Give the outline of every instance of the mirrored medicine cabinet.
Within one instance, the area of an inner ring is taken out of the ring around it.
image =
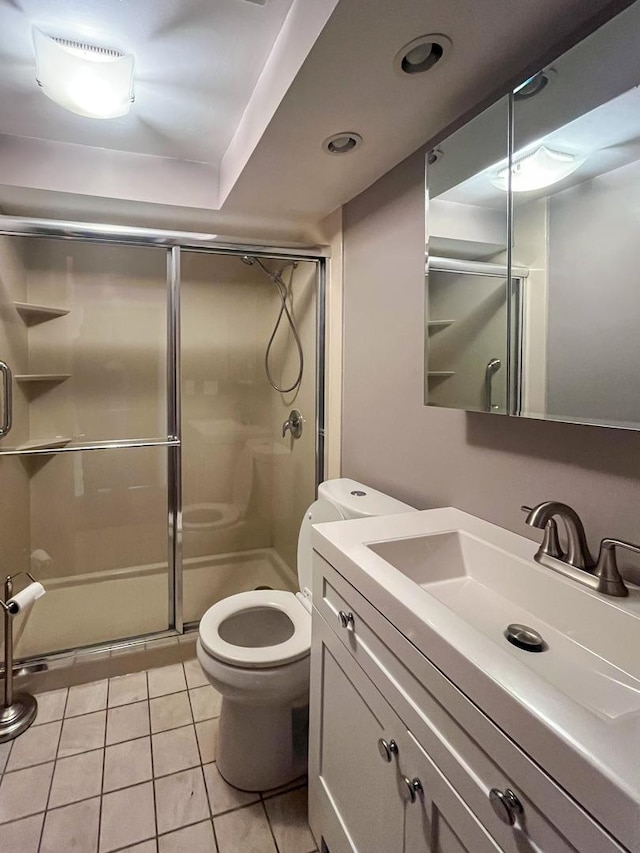
[[[640,66],[637,61],[640,26],[640,0],[439,144],[427,157],[427,221],[425,350],[425,403],[429,405],[554,420],[640,429]]]

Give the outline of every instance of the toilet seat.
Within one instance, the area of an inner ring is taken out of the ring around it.
[[[212,657],[233,666],[249,668],[261,668],[282,666],[297,660],[309,654],[311,639],[311,616],[295,593],[277,590],[255,590],[240,593],[227,597],[209,608],[200,621],[199,636],[203,648]],[[282,612],[292,621],[294,631],[291,637],[283,642],[269,646],[250,647],[238,646],[223,640],[219,633],[219,628],[223,622],[233,616],[257,608],[272,608]]]

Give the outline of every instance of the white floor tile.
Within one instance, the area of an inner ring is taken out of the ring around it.
[[[187,688],[186,681],[182,664],[171,665],[148,671],[149,695],[152,698],[188,689]]]
[[[200,759],[196,739],[194,726],[192,725],[152,735],[153,758],[154,764],[154,775],[157,777],[180,771],[200,764]]]
[[[218,842],[219,853],[273,853],[277,853],[262,803],[258,803],[214,818],[215,831]]]
[[[100,681],[74,686],[69,689],[65,713],[65,717],[72,717],[104,710],[107,706],[107,694],[108,684],[107,680]]]
[[[46,815],[40,849],[40,853],[61,853],[61,851],[74,851],[74,853],[97,853],[98,847],[98,833],[100,806],[100,798],[96,798],[49,811]]]
[[[194,658],[183,663],[187,685],[189,689],[207,685],[208,681],[197,658]]]
[[[45,810],[54,764],[52,763],[4,774],[0,787],[0,824],[29,815],[38,813]]]
[[[37,694],[35,696],[38,706],[38,713],[33,725],[38,726],[50,722],[62,719],[64,715],[65,706],[68,692],[67,688]]]
[[[147,737],[107,747],[105,753],[103,791],[108,792],[150,780],[152,776],[151,751],[151,739]]]
[[[58,753],[58,757],[65,757],[82,752],[104,747],[106,718],[106,710],[90,714],[66,719],[63,724]]]
[[[160,834],[197,822],[209,817],[209,811],[202,771],[199,767],[156,780],[155,784],[158,830]]]
[[[13,745],[6,768],[6,772],[54,760],[56,756],[62,722],[58,721],[36,727],[32,726],[14,740]]]
[[[201,760],[203,764],[210,763],[216,760],[217,754],[217,745],[219,721],[217,718],[197,723],[195,724],[196,733]]]
[[[100,749],[61,759],[56,762],[48,807],[51,808],[68,804],[101,794],[104,752]]]
[[[144,784],[107,794],[103,796],[100,835],[100,853],[105,853],[152,838],[156,834],[154,804],[153,783],[149,782]]]
[[[144,700],[148,698],[147,679],[146,672],[140,672],[109,679],[109,687],[108,704],[110,708],[124,705]]]
[[[191,724],[193,721],[190,703],[186,691],[150,699],[151,730],[155,733]]]
[[[211,820],[204,822],[175,831],[163,836],[158,839],[159,853],[216,853],[217,849],[214,837]]]
[[[188,691],[195,722],[199,722],[208,719],[219,717],[222,700],[222,696],[211,686],[208,685],[194,689]]]
[[[147,701],[143,701],[111,708],[107,712],[106,744],[110,745],[145,736],[150,735],[149,705]]]
[[[265,806],[276,842],[280,853],[311,853],[315,850],[316,846],[308,825],[308,813],[307,808],[308,792],[306,787],[265,800]]]
[[[204,765],[204,773],[211,811],[213,816],[254,802],[260,799],[259,794],[240,791],[227,783],[221,776],[215,763]]]
[[[0,833],[0,853],[38,853],[41,831],[44,818],[44,814],[39,814],[2,826]]]

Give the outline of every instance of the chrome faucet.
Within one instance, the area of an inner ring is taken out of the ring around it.
[[[602,539],[598,559],[594,561],[589,551],[583,524],[575,510],[566,504],[554,501],[546,501],[532,508],[525,506],[520,508],[528,513],[526,523],[530,526],[545,530],[543,540],[534,558],[539,563],[579,582],[605,595],[623,597],[629,595],[628,590],[618,570],[615,552],[615,547],[622,547],[640,554],[640,546],[620,540]],[[567,534],[567,552],[564,552],[558,539],[556,517],[563,520]]]

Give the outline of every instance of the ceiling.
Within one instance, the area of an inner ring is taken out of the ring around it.
[[[211,230],[225,235],[310,242],[320,237],[317,223],[551,49],[549,32],[558,45],[603,9],[601,0],[430,0],[265,0],[55,0],[6,0],[0,6],[0,202],[7,213]],[[136,100],[128,116],[109,120],[87,119],[65,111],[45,97],[35,83],[31,34],[33,25],[48,33],[134,53]],[[454,45],[439,64],[424,75],[399,75],[392,66],[395,55],[408,41],[427,33],[446,33]],[[341,131],[356,131],[364,137],[363,146],[347,156],[331,156],[321,149],[323,138]]]

